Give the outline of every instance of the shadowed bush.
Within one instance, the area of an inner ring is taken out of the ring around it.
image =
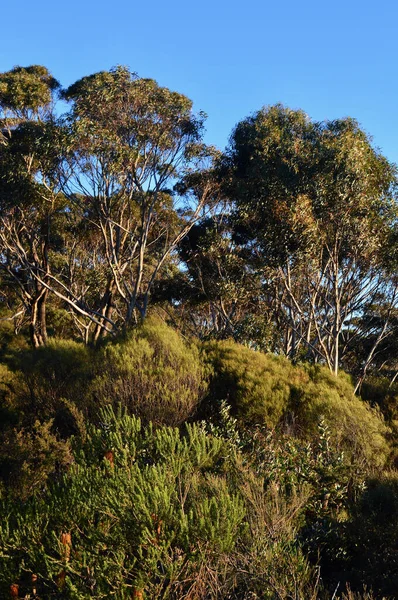
[[[19,429],[10,429],[0,434],[0,445],[1,449],[0,464],[0,482],[4,486],[3,491],[7,493],[10,497],[24,500],[38,492],[42,492],[50,478],[57,472],[61,472],[71,464],[72,460],[69,442],[61,440],[51,431],[52,421],[44,423],[36,422],[29,430]],[[2,491],[0,487],[0,498]]]
[[[38,418],[39,420],[54,419],[54,426],[63,436],[67,437],[76,432],[75,417],[70,413],[69,406],[74,410],[86,412],[88,405],[87,388],[93,375],[92,364],[93,355],[90,349],[82,344],[71,340],[62,340],[54,339],[49,341],[47,345],[34,350],[27,351],[20,356],[20,385],[17,391],[21,407],[25,415],[24,421]]]

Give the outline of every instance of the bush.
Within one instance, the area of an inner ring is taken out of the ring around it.
[[[353,387],[348,375],[341,373],[336,377],[325,367],[318,365],[305,365],[301,369],[309,376],[299,389],[295,389],[290,409],[297,419],[297,424],[305,436],[311,435],[315,430],[320,418],[323,418],[330,428],[336,443],[342,449],[355,461],[358,467],[369,468],[379,468],[385,465],[389,450],[386,438],[388,430],[380,413],[370,407],[370,405],[354,395]]]
[[[11,497],[24,500],[37,492],[42,492],[51,476],[63,470],[71,464],[72,460],[69,443],[61,440],[51,432],[52,420],[45,423],[36,422],[29,430],[19,429],[10,429],[0,434],[0,445],[1,449],[0,464],[0,480],[4,486],[3,493]]]
[[[160,320],[148,319],[143,325],[129,333],[126,338],[114,343],[108,343],[99,353],[97,360],[97,367],[99,374],[92,385],[92,393],[100,405],[111,403],[115,406],[119,404],[146,421],[151,421],[157,424],[178,425],[192,415],[206,388],[203,369],[197,347],[188,343],[175,331]]]
[[[8,426],[17,424],[19,416],[18,413],[18,403],[17,392],[20,381],[20,377],[12,371],[5,365],[0,363],[0,431],[5,430]]]
[[[101,412],[101,427],[89,427],[86,441],[75,445],[75,464],[60,482],[54,484],[43,497],[32,498],[26,503],[4,503],[0,508],[0,598],[8,597],[10,585],[18,585],[21,593],[31,593],[31,575],[36,575],[39,598],[101,598],[115,596],[121,598],[140,597],[145,592],[148,598],[181,598],[188,594],[193,598],[216,597],[218,586],[223,586],[225,578],[221,564],[227,565],[226,555],[233,551],[244,527],[245,506],[238,493],[231,491],[222,468],[223,454],[223,441],[207,435],[196,425],[187,426],[184,435],[171,428],[143,428],[139,419],[123,414],[116,416],[110,408]]]
[[[80,411],[87,412],[89,407],[89,400],[87,392],[93,374],[92,367],[93,352],[86,346],[80,343],[69,340],[51,339],[46,346],[22,353],[19,358],[19,370],[16,374],[19,378],[19,387],[17,393],[21,408],[24,413],[24,424],[33,422],[37,419],[42,421],[54,418],[54,428],[66,437],[77,432],[76,413]]]
[[[177,428],[143,426],[138,418],[108,407],[100,411],[100,426],[89,426],[85,440],[75,439],[73,443],[74,463],[62,479],[52,484],[45,493],[21,502],[0,502],[0,598],[9,598],[10,585],[18,586],[20,595],[32,593],[32,575],[39,598],[143,598],[209,600],[213,598],[283,600],[290,598],[319,599],[316,570],[310,567],[298,543],[297,532],[311,490],[296,479],[297,486],[286,495],[284,467],[271,451],[269,456],[274,478],[269,482],[267,468],[263,473],[252,467],[250,456],[220,436],[207,434],[201,425],[186,425],[180,432]]]
[[[318,365],[293,365],[286,358],[254,351],[230,341],[208,343],[204,347],[204,353],[212,371],[210,387],[204,410],[211,411],[225,398],[230,404],[234,413],[245,427],[257,424],[271,428],[288,424],[292,434],[305,439],[312,439],[322,419],[330,429],[334,442],[339,449],[343,449],[357,463],[358,467],[377,468],[385,464],[389,449],[385,438],[388,431],[380,414],[355,395],[349,376],[343,373],[336,377],[325,367]]]
[[[212,372],[210,392],[206,403],[219,405],[221,400],[226,400],[231,406],[234,413],[247,424],[260,424],[272,428],[279,423],[289,403],[292,382],[296,377],[295,369],[287,359],[255,351],[231,341],[210,342],[204,345],[204,354]]]

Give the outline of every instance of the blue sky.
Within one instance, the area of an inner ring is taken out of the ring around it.
[[[204,110],[208,115],[206,141],[223,148],[233,127],[241,119],[265,105],[281,102],[293,108],[302,108],[314,119],[331,119],[346,116],[354,116],[374,138],[374,142],[391,161],[398,162],[398,68],[398,4],[391,0],[375,2],[352,0],[326,2],[311,0],[294,1],[242,0],[238,2],[223,0],[205,0],[193,2],[179,0],[138,2],[134,0],[79,0],[58,3],[47,0],[23,0],[16,4],[4,3],[1,10],[0,71],[5,71],[15,65],[44,64],[66,86],[82,76],[119,64],[127,65],[141,76],[154,78],[161,84],[187,95],[194,101],[196,110]]]

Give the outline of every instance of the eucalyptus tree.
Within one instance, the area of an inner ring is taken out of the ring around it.
[[[167,299],[172,308],[171,314],[182,328],[203,339],[214,338],[221,339],[230,338],[266,349],[271,349],[268,343],[270,321],[269,298],[265,297],[261,280],[253,270],[245,257],[245,253],[233,240],[231,219],[228,209],[218,211],[195,225],[182,242],[179,249],[179,255],[185,267],[176,271],[175,276],[159,282],[156,291],[157,299]]]
[[[207,204],[213,202],[217,195],[215,183],[210,173],[213,152],[202,143],[204,115],[192,113],[192,102],[184,96],[159,86],[154,80],[140,78],[123,66],[108,71],[100,72],[81,79],[64,91],[63,98],[71,104],[71,109],[65,120],[68,137],[62,167],[62,189],[74,210],[96,230],[101,241],[97,254],[97,266],[103,273],[103,283],[98,305],[90,310],[86,301],[85,307],[86,317],[95,323],[94,339],[128,325],[138,316],[145,317],[153,284],[167,261],[173,258],[178,245],[204,211]]]
[[[51,271],[51,254],[60,244],[58,232],[64,205],[56,183],[55,171],[58,159],[56,151],[57,137],[54,121],[54,105],[59,84],[44,66],[16,67],[10,71],[0,74],[0,263],[3,291],[7,296],[19,298],[15,309],[17,315],[24,314],[28,317],[32,344],[36,347],[46,342],[47,336],[46,318],[47,286]]]
[[[300,348],[305,348],[306,355],[326,362],[331,370],[336,373],[343,357],[341,353],[348,345],[351,330],[348,323],[393,283],[383,267],[383,247],[390,237],[396,213],[395,189],[395,168],[372,145],[369,137],[352,118],[322,123],[313,122],[301,111],[295,111],[277,105],[262,110],[237,125],[232,135],[226,161],[231,173],[226,188],[236,207],[236,236],[251,254],[252,264],[265,274],[271,266],[272,272],[271,280],[276,289],[279,318],[285,325],[286,352],[293,358]]]

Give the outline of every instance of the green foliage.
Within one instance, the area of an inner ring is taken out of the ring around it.
[[[90,425],[84,438],[78,436],[73,442],[74,463],[63,477],[23,503],[5,499],[0,506],[0,597],[7,597],[9,586],[17,582],[24,594],[31,590],[31,574],[36,575],[39,597],[100,598],[115,594],[120,598],[131,597],[133,591],[145,593],[145,597],[178,599],[189,593],[192,598],[228,597],[239,600],[253,596],[273,600],[294,597],[319,599],[321,589],[314,570],[309,564],[299,543],[300,531],[304,529],[307,541],[325,520],[339,519],[345,514],[353,487],[353,469],[333,447],[330,431],[324,423],[313,442],[305,444],[286,435],[282,437],[259,430],[240,433],[235,420],[224,405],[219,424],[210,428],[210,435],[201,424],[189,425],[181,430],[165,427],[143,427],[140,420],[120,410],[116,415],[111,406],[101,410],[98,426]],[[41,491],[45,474],[38,472],[37,488]]]
[[[361,387],[361,396],[382,413],[390,429],[388,439],[391,447],[390,464],[397,468],[398,464],[398,382],[392,382],[387,377],[379,376],[380,377],[372,376],[366,378]]]
[[[291,375],[295,370],[286,358],[254,351],[231,341],[222,341],[218,342],[210,342],[204,345],[205,356],[214,372],[210,388],[211,400],[216,401],[226,399],[236,413],[247,422],[254,424],[264,424],[271,428],[277,425],[285,411],[290,397]]]
[[[274,493],[278,491],[284,500],[293,496],[305,495],[305,504],[299,509],[305,517],[303,521],[323,518],[327,515],[335,515],[346,506],[350,494],[359,495],[363,490],[363,477],[356,472],[356,468],[347,459],[344,453],[336,448],[334,437],[325,421],[321,420],[310,441],[305,442],[286,433],[269,431],[264,428],[241,428],[237,419],[230,414],[230,409],[226,403],[222,401],[218,422],[207,426],[212,434],[223,439],[233,449],[239,448],[257,475],[261,476],[264,489]]]
[[[89,428],[85,444],[76,443],[76,463],[62,481],[53,485],[43,497],[32,499],[26,504],[2,504],[0,576],[0,597],[6,597],[10,584],[16,581],[22,586],[32,572],[38,576],[39,595],[46,597],[100,598],[115,594],[120,598],[130,597],[134,590],[142,591],[154,598],[178,598],[198,584],[203,585],[202,569],[213,568],[222,561],[224,553],[233,549],[241,532],[245,511],[242,499],[229,490],[222,468],[222,440],[207,436],[198,426],[188,426],[184,436],[175,429],[143,429],[138,419],[122,414],[117,417],[109,408],[101,414],[101,428]]]
[[[99,353],[97,359],[97,367],[99,374],[93,382],[92,393],[101,405],[107,403],[120,404],[146,421],[152,421],[157,424],[178,425],[191,416],[205,389],[204,371],[200,359],[198,348],[193,344],[187,342],[175,331],[158,319],[147,319],[144,324],[134,330],[118,342],[107,344]]]
[[[236,202],[238,222],[243,235],[259,244],[264,252],[263,260],[280,262],[290,257],[294,260],[303,252],[308,258],[320,244],[326,245],[335,239],[336,230],[340,235],[340,258],[351,256],[359,250],[363,261],[377,250],[376,237],[383,237],[382,226],[392,216],[390,199],[395,176],[395,168],[371,144],[371,140],[355,120],[349,118],[319,123],[313,121],[301,110],[295,110],[279,104],[263,108],[238,124],[233,131],[226,160],[230,167],[233,178],[226,178],[227,189]]]
[[[54,418],[56,427],[66,436],[76,431],[70,416],[68,420],[66,405],[71,402],[80,410],[86,411],[87,407],[86,387],[92,376],[92,354],[89,348],[80,343],[71,340],[51,339],[47,345],[34,350],[29,350],[19,356],[20,382],[21,388],[19,392],[22,407],[26,415],[30,417],[37,416],[42,419]]]
[[[52,77],[47,68],[39,65],[35,65],[27,67],[16,66],[10,71],[0,74],[0,104],[4,110],[9,110],[16,114],[23,113],[28,110],[37,111],[41,107],[50,103],[52,99],[53,92],[59,88],[59,83]]]
[[[64,470],[72,461],[69,443],[61,440],[52,432],[52,420],[45,423],[35,422],[29,430],[19,429],[8,429],[0,434],[1,455],[0,460],[0,480],[3,487],[0,491],[12,497],[24,500],[31,495],[43,490],[49,478],[57,472]]]
[[[372,409],[369,404],[354,395],[350,377],[342,372],[336,377],[325,367],[318,365],[307,365],[301,368],[308,376],[308,381],[303,380],[301,388],[294,390],[294,398],[291,408],[297,416],[297,426],[303,428],[307,435],[313,432],[319,419],[323,417],[330,427],[340,448],[344,449],[358,466],[376,468],[382,467],[385,463],[389,451],[386,437],[389,431],[379,411]]]
[[[184,140],[188,142],[198,141],[203,125],[203,118],[195,119],[191,112],[193,102],[183,95],[161,87],[153,80],[140,78],[125,67],[119,66],[109,71],[102,71],[80,79],[63,92],[63,98],[73,103],[73,112],[77,118],[75,122],[76,133],[84,139],[86,150],[91,143],[91,150],[112,150],[117,152],[113,158],[113,166],[117,168],[123,165],[119,161],[128,160],[134,152],[136,159],[140,154],[144,145],[147,144],[147,151],[151,153],[156,139],[158,148],[163,154],[158,154],[158,161],[162,156],[170,158],[169,152],[176,152],[176,145]],[[172,165],[164,163],[160,166],[166,170],[173,169]],[[138,164],[132,163],[132,167],[137,169]]]
[[[213,371],[207,403],[210,407],[224,399],[230,403],[234,412],[244,424],[260,424],[272,429],[284,422],[290,425],[293,434],[305,439],[311,439],[315,433],[320,420],[324,419],[333,434],[334,443],[362,467],[380,467],[385,463],[388,452],[388,446],[385,437],[388,431],[380,415],[354,394],[349,377],[343,373],[335,377],[326,367],[317,365],[311,366],[295,366],[283,357],[257,352],[229,341],[209,343],[205,345],[205,354]]]
[[[239,427],[238,419],[231,416],[229,406],[222,402],[217,424],[205,425],[212,434],[223,439],[226,453],[231,459],[234,482],[245,498],[249,533],[244,542],[244,549],[236,560],[235,567],[238,574],[238,598],[246,598],[245,592],[260,598],[320,598],[321,591],[314,569],[309,566],[298,540],[306,538],[302,532],[329,518],[339,518],[345,513],[350,495],[363,489],[361,479],[352,480],[356,474],[341,452],[334,450],[331,433],[323,422],[312,442],[304,443],[287,435],[277,434],[257,428]]]
[[[5,365],[0,363],[0,431],[6,429],[8,425],[16,424],[18,420],[18,399],[16,393],[21,378]]]
[[[235,239],[245,251],[253,272],[261,272],[275,314],[274,318],[284,331],[280,349],[292,358],[296,358],[298,347],[303,347],[314,362],[322,357],[332,372],[337,373],[345,354],[351,346],[358,343],[359,330],[347,328],[348,321],[360,317],[379,294],[396,285],[386,271],[385,245],[396,227],[396,168],[373,146],[369,137],[354,120],[349,118],[326,122],[313,122],[302,110],[292,110],[279,104],[263,108],[237,125],[232,134],[224,165],[221,175],[223,188],[233,202],[235,219]]]

